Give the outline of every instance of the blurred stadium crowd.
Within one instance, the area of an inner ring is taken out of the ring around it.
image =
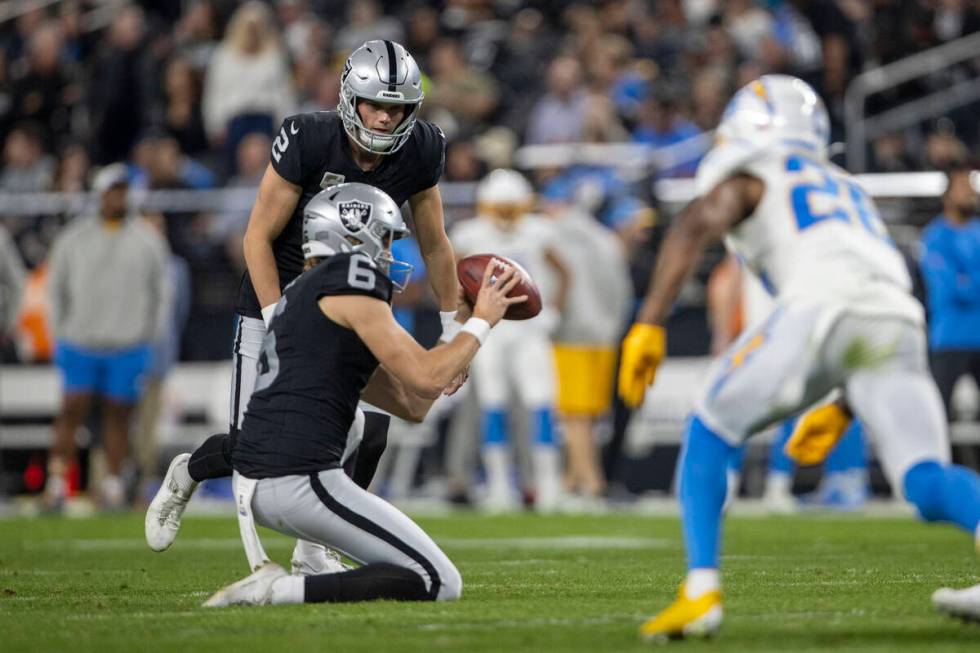
[[[123,161],[131,190],[255,188],[267,165],[272,135],[283,117],[297,112],[335,108],[344,58],[366,39],[385,38],[405,44],[425,73],[422,117],[439,125],[448,137],[445,182],[478,182],[493,168],[513,166],[516,148],[537,144],[635,142],[659,149],[697,140],[715,127],[733,90],[764,73],[784,72],[803,77],[817,88],[832,113],[833,142],[843,140],[843,98],[849,82],[860,73],[980,30],[980,2],[965,0],[607,0],[598,2],[493,0],[411,1],[335,0],[116,2],[109,0],[46,2],[0,24],[0,193],[78,192],[91,190],[96,169]],[[173,302],[158,376],[180,361],[222,360],[229,356],[238,283],[245,266],[240,247],[249,212],[236,206],[223,211],[143,211],[169,244]],[[620,238],[635,297],[643,294],[662,226],[652,180],[693,176],[703,145],[666,167],[627,179],[609,167],[539,167],[531,177],[545,205],[582,208]],[[23,261],[28,275],[21,310],[0,311],[7,333],[1,360],[21,363],[50,361],[53,349],[45,291],[46,262],[53,242],[74,215],[0,212],[0,248]],[[919,128],[878,136],[870,145],[872,171],[944,170],[968,160],[980,142],[980,122],[971,105]],[[403,322],[428,344],[438,335],[438,319],[422,270],[413,288],[398,300]],[[869,112],[918,97],[978,72],[970,66],[956,66],[874,96]],[[686,326],[671,342],[672,354],[706,354],[711,341],[702,298],[689,321],[682,310],[674,322]],[[447,199],[449,223],[473,216],[472,199]],[[615,476],[615,450],[604,471]]]

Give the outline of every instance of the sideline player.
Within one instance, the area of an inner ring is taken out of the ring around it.
[[[234,345],[230,433],[210,437],[192,454],[180,454],[171,463],[162,486],[146,513],[146,539],[152,550],[163,551],[176,539],[182,513],[199,481],[231,475],[230,454],[255,382],[255,367],[263,336],[283,288],[302,272],[302,219],[304,206],[322,189],[344,182],[363,182],[387,192],[400,207],[407,200],[412,210],[417,237],[441,311],[445,339],[453,337],[457,287],[453,249],[445,233],[441,197],[437,185],[444,166],[445,140],[439,127],[417,118],[423,98],[421,73],[414,59],[400,44],[375,39],[362,45],[348,57],[341,80],[341,96],[337,111],[310,112],[286,118],[272,146],[271,160],[261,182],[244,240],[244,250],[248,271],[243,277],[238,306],[240,317]],[[364,437],[352,474],[362,488],[369,484],[385,446],[389,416],[366,406]],[[299,542],[295,552],[296,566],[319,570],[325,567],[340,568],[335,556]]]
[[[635,323],[624,342],[619,392],[629,404],[639,405],[665,353],[665,318],[684,281],[691,275],[706,244],[720,238],[776,291],[777,307],[766,322],[744,334],[713,364],[688,423],[680,466],[680,499],[689,570],[675,603],[641,626],[641,636],[652,639],[709,635],[721,627],[722,613],[718,552],[726,481],[725,467],[732,451],[750,435],[817,402],[832,391],[840,390],[875,442],[887,476],[926,521],[948,521],[975,535],[980,520],[980,477],[971,470],[951,464],[943,406],[928,367],[922,307],[911,295],[908,271],[867,194],[847,172],[828,162],[828,117],[814,90],[799,78],[769,74],[741,89],[728,104],[718,131],[720,142],[699,166],[696,198],[678,217],[663,242],[651,286]]]
[[[390,305],[393,290],[403,289],[412,267],[391,259],[391,241],[408,233],[396,203],[381,191],[365,184],[340,184],[321,193],[307,204],[303,248],[307,270],[292,284],[278,302],[261,349],[258,377],[233,454],[234,478],[242,536],[253,574],[213,595],[204,606],[362,601],[377,599],[414,600],[451,600],[460,597],[462,582],[458,570],[432,540],[414,522],[385,501],[355,484],[343,471],[342,460],[361,397],[408,420],[421,421],[436,398],[457,379],[508,307],[527,298],[506,296],[520,279],[510,267],[494,281],[495,266],[488,266],[472,314],[450,343],[425,351],[395,320]],[[350,571],[311,575],[291,574],[265,557],[253,523],[340,550],[363,566]]]
[[[492,511],[514,510],[521,505],[511,483],[510,453],[517,447],[508,447],[508,409],[512,390],[528,412],[535,494],[535,509],[546,512],[557,509],[561,496],[561,456],[553,421],[556,393],[555,362],[550,336],[560,318],[569,287],[569,272],[555,252],[553,225],[542,217],[530,214],[535,198],[531,184],[517,171],[499,168],[488,174],[477,187],[477,217],[457,224],[450,237],[459,257],[485,252],[493,252],[519,262],[543,287],[554,286],[550,303],[537,317],[527,321],[504,323],[495,332],[495,337],[473,361],[472,372],[476,395],[481,408],[482,456],[487,478],[487,494],[483,506]]]

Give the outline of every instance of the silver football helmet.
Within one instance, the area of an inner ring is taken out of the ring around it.
[[[388,276],[397,292],[405,289],[414,266],[404,262],[394,260],[390,250],[392,242],[409,234],[399,208],[387,194],[372,186],[361,183],[344,183],[321,191],[310,200],[304,210],[302,250],[306,259],[329,256],[346,252],[360,252],[366,255]]]
[[[338,108],[345,130],[360,147],[374,154],[390,154],[401,148],[407,141],[413,129],[424,97],[421,72],[415,60],[402,45],[389,40],[373,40],[365,43],[354,51],[347,60],[341,79],[340,99]],[[399,125],[390,133],[373,131],[365,127],[357,110],[358,99],[406,105],[406,114]]]

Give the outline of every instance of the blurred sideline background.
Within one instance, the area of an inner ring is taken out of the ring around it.
[[[973,161],[980,137],[980,3],[967,0],[610,0],[595,3],[470,0],[399,2],[325,0],[137,2],[0,2],[0,227],[14,246],[0,256],[17,257],[26,273],[22,296],[0,319],[0,502],[42,491],[52,420],[61,408],[61,380],[54,365],[45,265],[51,245],[69,221],[92,210],[91,177],[103,165],[126,162],[134,218],[159,226],[172,252],[172,312],[130,438],[134,451],[127,476],[133,503],[143,502],[174,453],[192,449],[208,435],[226,429],[234,307],[244,263],[240,244],[277,124],[288,114],[336,107],[340,72],[348,53],[367,39],[391,38],[407,46],[426,74],[422,117],[441,126],[449,142],[442,191],[448,230],[475,215],[475,185],[492,169],[511,166],[527,174],[541,197],[538,209],[561,229],[562,214],[586,215],[619,241],[634,299],[643,294],[659,242],[672,217],[693,195],[692,177],[732,91],[761,74],[784,71],[814,84],[831,111],[835,161],[860,174],[915,274],[919,266],[921,229],[941,212],[946,169]],[[716,247],[684,292],[669,322],[670,356],[646,405],[633,419],[617,402],[597,416],[594,435],[604,480],[600,493],[584,502],[567,501],[567,510],[594,509],[649,493],[670,492],[681,425],[717,337],[709,310],[710,280],[725,252]],[[471,392],[445,401],[423,425],[395,424],[376,489],[394,499],[422,498],[437,502],[480,503],[479,411]],[[976,467],[978,394],[968,374],[958,381],[950,414],[957,458]],[[396,300],[400,320],[425,345],[438,337],[438,314],[423,271],[419,269],[410,290]],[[75,482],[81,497],[99,474],[99,411],[76,436],[82,449]],[[765,438],[748,450],[741,491],[750,497],[761,494],[767,455]],[[526,448],[523,410],[514,407],[512,440]],[[814,488],[818,472],[805,469],[796,479],[797,493]],[[872,489],[882,497],[889,491],[872,464]],[[525,463],[515,482],[533,500]]]

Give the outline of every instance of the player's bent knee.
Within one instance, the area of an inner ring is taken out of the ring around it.
[[[903,478],[904,493],[907,499],[916,509],[920,517],[926,521],[936,521],[944,518],[943,488],[944,470],[943,466],[935,461],[925,461],[916,464],[907,470]]]
[[[449,563],[439,570],[440,580],[442,584],[437,599],[438,601],[458,600],[462,592],[462,578],[457,568],[451,563]]]

